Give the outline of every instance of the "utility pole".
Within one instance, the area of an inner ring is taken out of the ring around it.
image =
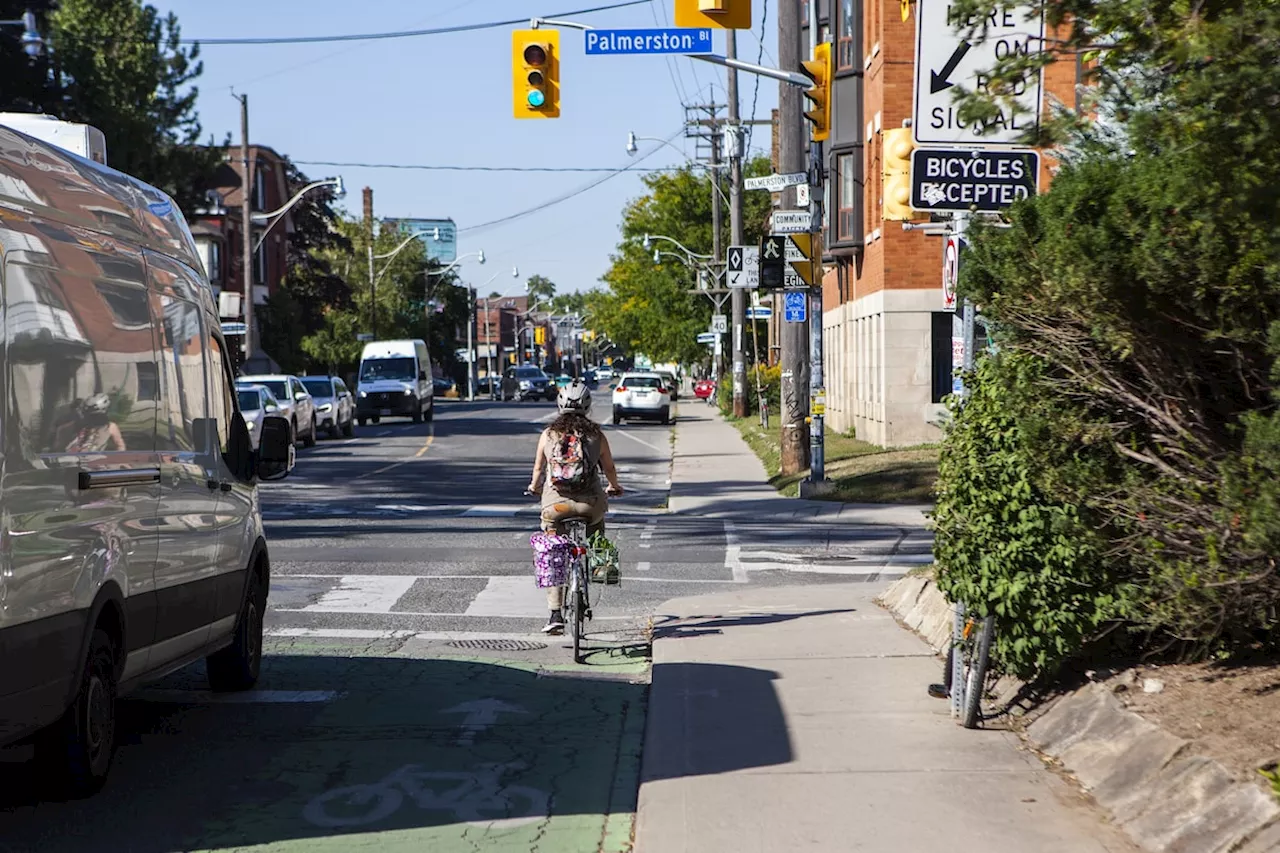
[[[246,366],[256,351],[257,347],[254,312],[254,273],[252,227],[252,196],[253,178],[249,144],[249,118],[246,94],[237,96],[241,106],[241,121],[242,143],[241,149],[242,169],[242,227],[243,313],[245,325],[244,362]]]
[[[713,236],[713,257],[717,262],[723,258],[722,223],[723,214],[720,206],[721,196],[719,172],[721,147],[721,137],[716,126],[711,136],[710,175],[712,183],[711,189]],[[723,337],[717,333],[713,354],[713,374],[716,382],[722,381],[723,369],[722,359],[723,345]],[[714,312],[719,313],[720,307],[717,302]]]
[[[468,303],[467,341],[468,365],[467,363],[468,379],[467,398],[469,402],[474,400],[474,392],[476,381],[476,349],[474,343],[476,292],[469,285],[467,289]]]
[[[373,190],[366,186],[363,190],[363,211],[367,242],[368,275],[370,295],[370,331],[375,341],[377,338],[376,293],[374,262],[374,232],[373,209]]]
[[[824,424],[825,396],[824,384],[823,295],[822,281],[820,276],[810,295],[808,313],[810,341],[810,434],[810,482],[815,484],[825,481],[825,428]],[[820,269],[822,249],[821,218],[824,214],[823,205],[823,161],[821,141],[810,141],[810,212],[813,218],[811,246],[817,258],[815,263]],[[809,7],[809,57],[816,58],[818,41],[818,4],[810,2]],[[827,84],[834,90],[834,80]],[[821,398],[822,408],[816,405]]]
[[[727,139],[730,170],[730,245],[741,245],[744,240],[743,229],[741,132],[737,70],[731,67],[727,71],[728,119]],[[746,417],[746,376],[744,334],[746,295],[743,289],[735,287],[732,294],[733,410],[736,417]],[[732,60],[737,56],[736,31],[729,28],[726,32],[726,57]],[[798,0],[783,5],[798,5]]]
[[[779,327],[781,351],[781,473],[785,476],[797,474],[809,466],[807,421],[809,388],[808,330],[805,324],[784,322]],[[807,136],[802,93],[796,86],[779,84],[779,168],[782,173],[804,172],[807,166]],[[800,0],[783,0],[778,8],[778,61],[782,70],[798,69],[801,64]],[[782,197],[782,210],[797,209],[795,188],[785,188]]]

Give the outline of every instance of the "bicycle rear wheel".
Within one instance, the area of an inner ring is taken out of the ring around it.
[[[982,620],[979,636],[973,647],[965,676],[963,705],[961,711],[961,723],[966,728],[972,729],[977,727],[981,713],[981,706],[989,663],[990,650],[994,634],[994,617],[989,615]]]

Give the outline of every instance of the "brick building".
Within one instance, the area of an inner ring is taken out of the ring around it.
[[[890,447],[940,439],[941,400],[951,391],[952,313],[944,311],[941,284],[943,240],[904,230],[899,222],[882,222],[882,143],[884,130],[901,126],[912,114],[917,19],[913,8],[905,21],[900,0],[819,0],[820,38],[833,41],[836,61],[831,139],[826,143],[828,184],[823,287],[827,424],[837,431],[855,430],[859,438]],[[1058,61],[1045,70],[1044,95],[1075,105],[1078,70],[1074,61]],[[1041,177],[1041,190],[1048,186],[1048,156]],[[807,21],[807,0],[800,2]]]

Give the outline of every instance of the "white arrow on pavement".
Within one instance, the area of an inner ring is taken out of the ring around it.
[[[494,725],[497,721],[500,714],[524,714],[528,713],[522,707],[504,702],[495,698],[484,698],[463,703],[440,712],[447,714],[464,714],[461,733],[457,741],[458,745],[468,745],[473,743],[477,733]]]

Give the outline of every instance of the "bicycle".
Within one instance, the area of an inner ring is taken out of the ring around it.
[[[952,715],[959,718],[962,726],[969,729],[977,728],[981,715],[981,705],[990,664],[990,651],[994,636],[994,616],[978,617],[966,614],[964,605],[956,604],[952,641],[948,651],[943,683],[929,685],[929,693],[936,698],[950,698]]]
[[[587,529],[591,519],[581,516],[569,516],[556,521],[556,530],[570,541],[570,560],[562,610],[572,637],[574,663],[583,663],[582,640],[585,635],[584,622],[592,618],[590,585],[588,575],[588,546]],[[527,497],[538,497],[533,491],[526,490],[523,494]]]

